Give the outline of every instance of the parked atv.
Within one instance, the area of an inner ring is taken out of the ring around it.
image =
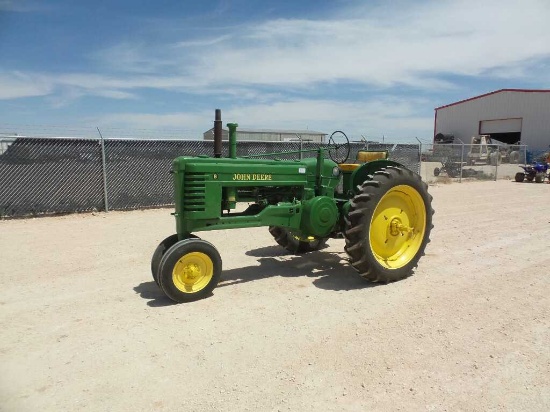
[[[449,177],[454,178],[461,177],[463,178],[474,177],[479,173],[475,169],[469,168],[465,168],[461,167],[461,162],[454,162],[449,158],[442,162],[442,167],[440,168],[438,167],[434,168],[434,176],[438,176],[442,173],[446,173]],[[460,175],[462,171],[462,176]]]
[[[461,166],[460,163],[454,162],[449,158],[448,158],[444,161],[442,161],[442,167],[440,168],[438,167],[434,168],[434,176],[438,176],[442,173],[446,173],[449,177],[454,178],[459,177],[460,175]]]
[[[524,172],[520,172],[516,173],[515,178],[515,182],[523,182],[525,179],[529,182],[535,181],[537,183],[542,183],[547,175],[549,167],[547,163],[539,162],[535,162],[531,165],[519,166],[524,169]]]

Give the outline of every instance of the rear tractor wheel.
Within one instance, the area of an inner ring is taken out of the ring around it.
[[[218,251],[212,244],[204,240],[196,238],[189,238],[176,243],[166,251],[161,260],[158,279],[161,288],[166,295],[172,300],[179,303],[195,301],[209,296],[218,283],[220,278],[222,267],[222,261]]]
[[[360,191],[351,201],[348,215],[346,216],[345,249],[349,256],[351,265],[367,280],[386,283],[396,281],[410,276],[424,252],[431,231],[433,210],[431,206],[432,197],[428,193],[426,184],[422,182],[419,176],[404,168],[396,167],[389,167],[375,172],[372,177],[361,185]]]
[[[269,231],[279,245],[280,245],[292,253],[297,254],[310,252],[318,250],[325,246],[327,238],[305,237],[298,236],[292,232],[285,228],[277,226],[270,226]]]

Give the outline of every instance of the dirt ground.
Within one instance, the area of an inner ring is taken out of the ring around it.
[[[435,212],[431,242],[413,277],[383,286],[366,283],[345,263],[344,240],[330,240],[328,249],[298,257],[290,256],[275,243],[266,228],[206,232],[200,235],[218,246],[224,265],[222,281],[211,297],[194,303],[174,305],[166,299],[150,278],[149,259],[158,242],[175,231],[171,210],[117,212],[22,220],[0,221],[0,411],[511,411],[550,411],[550,184],[490,181],[430,186]]]

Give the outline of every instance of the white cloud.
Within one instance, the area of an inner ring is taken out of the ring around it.
[[[117,90],[99,90],[95,93],[97,96],[104,97],[114,99],[135,99],[138,97],[134,94]]]
[[[229,35],[220,36],[211,38],[200,39],[196,40],[182,41],[173,46],[177,48],[200,47],[205,47],[210,46],[221,43],[225,41],[230,39],[232,37]]]
[[[192,38],[174,38],[168,43],[156,43],[148,38],[127,40],[91,54],[90,72],[52,74],[44,73],[0,72],[0,99],[35,96],[49,96],[50,102],[57,108],[84,96],[95,96],[123,100],[139,99],[141,88],[211,97],[215,104],[224,103],[224,121],[237,121],[241,126],[257,128],[317,129],[329,133],[336,127],[357,136],[412,138],[432,134],[431,102],[412,98],[379,98],[385,93],[405,96],[401,88],[435,92],[456,88],[453,76],[517,79],[538,84],[537,88],[550,86],[548,73],[550,26],[550,3],[546,0],[486,0],[444,0],[423,2],[382,2],[375,8],[360,2],[326,19],[280,19],[221,29],[215,36]],[[212,125],[212,111],[157,114],[136,114],[120,101],[121,112],[90,120],[91,124],[132,128],[185,128],[197,136]],[[326,98],[323,90],[341,88],[341,98]],[[354,91],[354,102],[347,101],[345,95]],[[377,97],[367,94],[372,89],[377,90]],[[357,89],[366,91],[361,98]]]
[[[47,9],[44,5],[39,3],[35,3],[31,1],[17,0],[0,0],[0,11],[17,12],[28,12],[41,11]]]
[[[546,1],[482,1],[410,3],[382,14],[356,11],[357,17],[345,20],[277,20],[251,26],[236,38],[200,53],[192,70],[192,76],[210,84],[258,84],[298,86],[324,82],[347,81],[380,86],[389,86],[402,84],[418,87],[441,87],[440,74],[476,76],[495,67],[519,65],[526,61],[550,56],[547,40],[550,36],[550,4]]]
[[[396,138],[413,140],[415,136],[430,135],[434,117],[417,116],[415,106],[425,104],[422,100],[388,98],[383,100],[367,102],[360,105],[348,102],[325,100],[309,100],[305,99],[271,103],[235,106],[222,112],[223,122],[238,122],[240,127],[254,128],[308,129],[330,133],[336,129],[344,130],[351,137],[358,138],[362,135],[372,138],[379,138],[384,135]],[[90,124],[97,124],[108,127],[160,129],[175,128],[190,130],[198,137],[213,125],[213,111],[186,112],[163,114],[142,114],[128,113],[114,114],[90,120]]]
[[[376,9],[359,6],[352,9],[354,17],[318,20],[281,19],[252,24],[244,27],[226,29],[227,33],[219,36],[194,39],[176,39],[170,44],[156,44],[146,39],[121,43],[93,53],[93,60],[109,70],[93,74],[85,73],[53,75],[27,73],[31,86],[21,85],[1,94],[3,98],[44,94],[63,87],[78,87],[82,93],[109,96],[116,98],[134,97],[130,90],[145,88],[195,93],[220,92],[230,89],[253,90],[258,86],[302,90],[340,82],[387,88],[403,85],[428,90],[450,89],[455,86],[445,76],[476,76],[495,73],[524,78],[529,75],[527,67],[550,57],[548,42],[550,35],[550,4],[547,0],[497,1],[462,0],[403,3]],[[48,88],[35,86],[47,78]],[[350,14],[343,10],[340,15]]]
[[[54,91],[54,85],[48,78],[41,75],[23,73],[21,72],[10,72],[4,73],[0,72],[0,100],[14,99],[18,98],[27,97],[46,96]]]

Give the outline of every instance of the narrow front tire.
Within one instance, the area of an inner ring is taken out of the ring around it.
[[[195,301],[209,296],[218,283],[221,275],[222,261],[220,254],[212,244],[204,240],[195,238],[189,238],[176,243],[166,251],[160,263],[159,280],[160,286],[164,293],[172,300],[179,303]]]
[[[160,267],[160,263],[163,256],[168,249],[176,243],[178,242],[179,238],[177,234],[173,234],[165,239],[158,245],[153,254],[151,261],[151,268],[152,276],[156,284],[160,286],[158,278],[158,274]],[[191,234],[188,238],[197,238],[197,236]]]
[[[158,273],[160,268],[160,263],[163,256],[168,249],[176,243],[178,242],[178,234],[174,234],[164,239],[162,242],[161,241],[155,250],[152,257],[151,262],[151,270],[152,276],[156,284],[159,285],[158,277]]]

